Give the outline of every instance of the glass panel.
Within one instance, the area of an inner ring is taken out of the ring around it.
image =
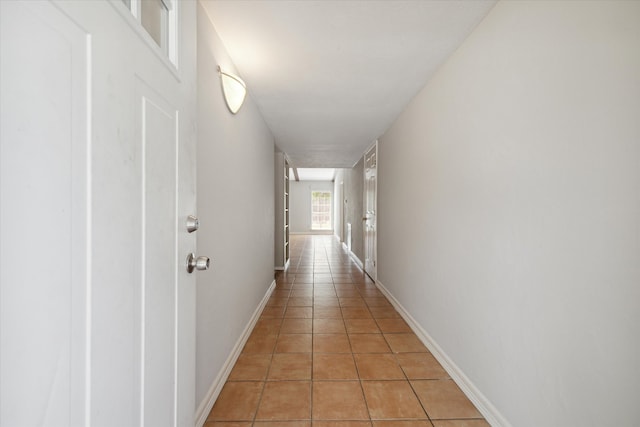
[[[312,194],[312,230],[332,230],[331,217],[331,192],[313,191]]]
[[[141,0],[141,22],[143,26],[160,47],[164,50],[166,49],[166,38],[168,21],[167,17],[168,11],[162,0]]]

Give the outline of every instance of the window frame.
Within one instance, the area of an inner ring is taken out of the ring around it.
[[[141,0],[109,0],[110,3],[122,14],[126,21],[150,47],[153,52],[159,57],[175,76],[178,80],[180,79],[178,71],[179,67],[178,37],[179,31],[179,2],[172,0],[160,0],[167,12],[162,24],[167,28],[163,28],[163,41],[166,46],[160,46],[142,24],[141,15]]]
[[[311,222],[310,227],[311,231],[333,231],[333,190],[311,189],[310,192],[311,203],[310,208],[310,216]],[[314,211],[314,202],[315,200],[314,193],[329,194],[328,201],[329,199],[328,212],[324,212]],[[318,227],[314,221],[314,212],[317,215],[321,215],[328,214],[328,228],[322,228]]]

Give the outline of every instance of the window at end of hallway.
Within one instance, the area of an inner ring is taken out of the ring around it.
[[[311,229],[320,231],[323,230],[332,230],[332,214],[331,216],[332,208],[332,193],[329,191],[311,191],[311,201],[312,205],[311,214],[312,220]]]

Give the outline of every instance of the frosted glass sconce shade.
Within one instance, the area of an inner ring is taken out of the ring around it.
[[[230,111],[235,114],[239,111],[244,101],[246,94],[246,86],[244,82],[240,77],[224,71],[218,66],[218,72],[219,70],[222,86],[223,94],[227,105]]]

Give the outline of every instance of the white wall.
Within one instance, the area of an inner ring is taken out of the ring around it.
[[[329,181],[296,181],[292,179],[290,182],[290,229],[291,233],[326,233],[323,231],[311,231],[311,192],[316,190],[334,192],[333,182]],[[335,199],[331,202],[335,205]]]
[[[240,112],[234,116],[228,111],[224,102],[216,66],[220,64],[226,69],[235,70],[204,9],[198,3],[198,211],[201,227],[198,232],[198,254],[211,256],[211,270],[198,273],[197,318],[196,403],[201,404],[273,279],[274,245],[274,148],[273,138],[249,94]]]
[[[640,154],[640,2],[501,1],[410,104],[379,142],[379,279],[495,407],[513,426],[640,426]]]

